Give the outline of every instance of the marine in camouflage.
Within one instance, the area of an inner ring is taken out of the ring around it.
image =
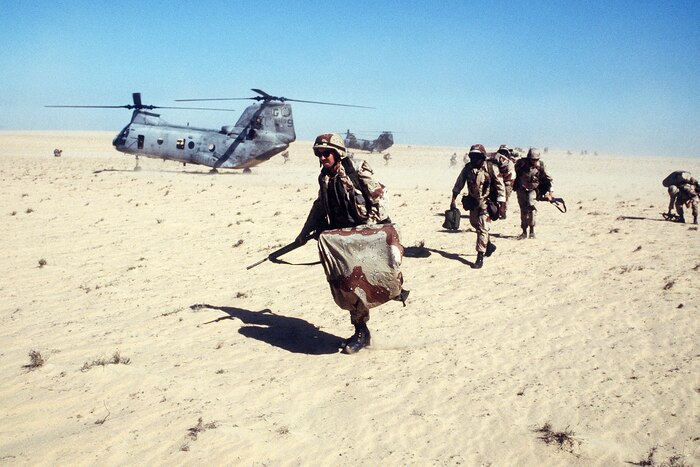
[[[551,197],[552,178],[548,174],[545,167],[544,162],[540,160],[540,154],[538,150],[534,148],[530,148],[526,158],[518,160],[515,166],[516,174],[516,178],[514,184],[520,209],[522,235],[519,238],[523,239],[527,237],[526,229],[530,228],[530,238],[534,238],[534,227],[536,224],[536,215],[537,213],[536,202],[539,190],[540,192],[544,186]]]

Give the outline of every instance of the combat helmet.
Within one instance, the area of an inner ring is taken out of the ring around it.
[[[539,160],[540,158],[540,152],[538,149],[534,148],[530,148],[527,154],[527,159],[534,160]]]
[[[469,154],[471,158],[472,154],[476,156],[481,155],[484,157],[486,156],[486,151],[483,145],[481,144],[475,144],[470,147]]]
[[[509,157],[512,156],[512,151],[507,145],[503,144],[502,146],[501,144],[497,152],[498,153]]]
[[[340,157],[344,157],[346,154],[346,149],[345,144],[343,138],[339,134],[333,133],[325,133],[318,136],[315,140],[313,147],[315,153],[320,150],[326,150],[330,149],[335,150]]]

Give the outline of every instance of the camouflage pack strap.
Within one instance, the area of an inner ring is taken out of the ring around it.
[[[359,189],[362,193],[364,198],[368,216],[370,215],[372,205],[371,201],[370,194],[365,184],[361,181],[359,176],[350,158],[345,157],[340,160],[346,173],[352,182],[355,187]]]

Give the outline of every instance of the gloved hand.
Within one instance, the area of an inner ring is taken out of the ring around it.
[[[552,192],[551,191],[547,193],[547,198],[549,202],[552,202],[553,196]]]

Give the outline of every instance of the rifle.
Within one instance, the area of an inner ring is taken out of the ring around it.
[[[666,221],[677,222],[680,220],[680,216],[676,214],[670,213],[661,213],[663,217]]]
[[[257,266],[268,260],[276,262],[279,257],[292,251],[304,245],[309,239],[313,238],[313,235],[310,235],[305,238],[303,242],[295,241],[271,253],[265,258],[251,265],[246,267],[247,270]]]
[[[555,206],[560,212],[565,213],[567,212],[567,208],[565,202],[563,198],[558,198],[552,197],[551,201],[544,195],[538,195],[537,198],[538,201],[547,201]]]

